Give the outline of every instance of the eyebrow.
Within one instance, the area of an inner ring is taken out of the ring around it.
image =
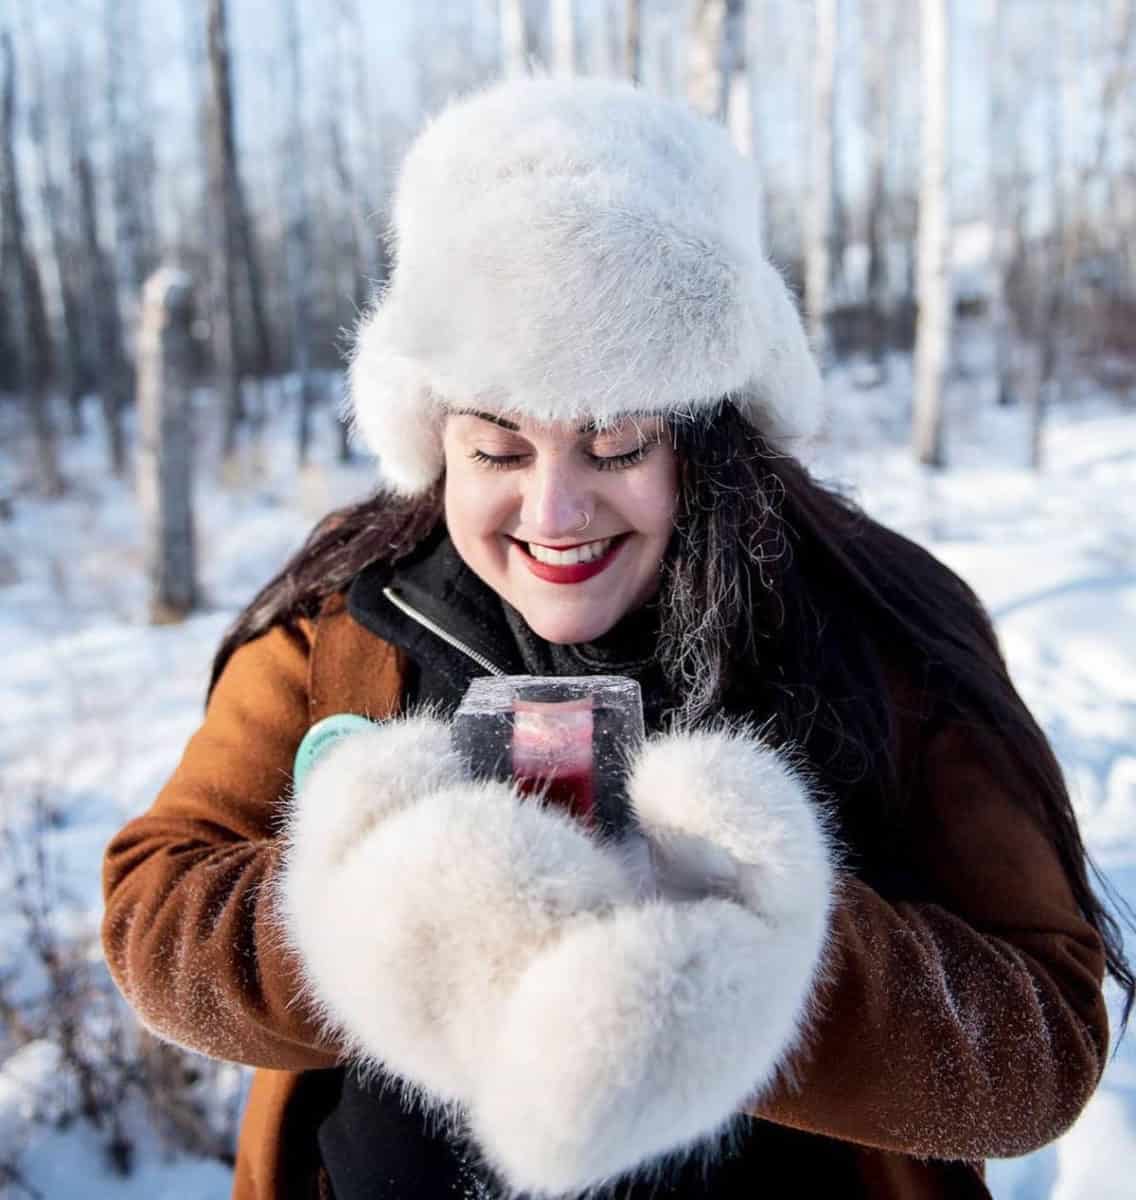
[[[470,408],[452,409],[450,414],[455,416],[468,415],[489,422],[512,432],[520,432],[520,425],[494,414]],[[593,434],[599,431],[595,420],[586,422],[577,429],[577,434]]]
[[[468,415],[494,424],[513,432],[519,432],[521,427],[517,424],[497,415],[474,409],[463,408],[451,410],[453,416]]]

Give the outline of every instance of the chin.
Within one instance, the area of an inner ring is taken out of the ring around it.
[[[572,644],[592,641],[606,633],[616,624],[618,617],[610,614],[596,614],[592,616],[567,614],[560,616],[546,612],[534,613],[523,611],[522,615],[533,632],[546,641],[555,644]]]

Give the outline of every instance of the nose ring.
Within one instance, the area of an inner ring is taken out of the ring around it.
[[[586,511],[581,510],[580,516],[581,520],[577,527],[577,531],[582,531],[588,528],[591,522],[591,517]]]

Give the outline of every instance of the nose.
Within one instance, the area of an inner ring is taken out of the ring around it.
[[[594,509],[594,496],[591,489],[570,461],[558,457],[546,459],[526,480],[522,509],[522,525],[532,536],[554,540],[564,540],[580,534],[584,515],[591,519]]]

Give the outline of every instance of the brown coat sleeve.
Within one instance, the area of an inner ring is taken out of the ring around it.
[[[840,1139],[926,1158],[977,1159],[1025,1154],[1053,1140],[1073,1122],[1097,1083],[1107,1051],[1108,1025],[1101,987],[1105,959],[1100,938],[1079,913],[1062,866],[1048,838],[1009,793],[1010,763],[994,763],[964,726],[944,726],[925,746],[921,788],[913,814],[908,854],[932,901],[890,903],[860,881],[848,881],[835,914],[830,969],[820,993],[820,1016],[786,1080],[756,1106],[754,1115]]]
[[[277,626],[235,652],[214,689],[203,724],[189,742],[179,766],[148,812],[130,822],[111,842],[105,854],[103,945],[112,976],[145,1024],[161,1036],[213,1057],[264,1067],[294,1070],[334,1066],[337,1048],[322,1038],[311,1013],[298,1002],[296,965],[280,941],[271,912],[271,883],[278,866],[277,824],[296,749],[310,722],[309,678],[312,626],[303,622],[296,630]]]

